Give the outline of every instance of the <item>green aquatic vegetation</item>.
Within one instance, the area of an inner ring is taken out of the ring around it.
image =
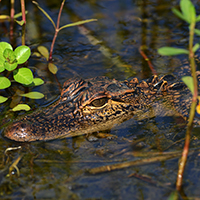
[[[45,10],[41,8],[37,2],[33,1],[31,2],[33,3],[40,9],[45,16],[49,19],[53,26],[55,30],[55,33],[52,42],[51,47],[49,52],[45,47],[41,46],[38,49],[38,50],[42,56],[44,56],[47,61],[49,61],[48,66],[49,71],[54,74],[58,73],[57,72],[57,67],[56,65],[52,63],[52,56],[55,43],[58,33],[63,29],[70,27],[76,26],[91,22],[96,21],[98,20],[96,19],[92,19],[84,20],[72,23],[67,24],[60,27],[60,20],[62,11],[65,1],[66,0],[63,0],[61,4],[61,5],[58,16],[57,22],[55,25],[55,23],[51,17]]]
[[[26,62],[29,58],[31,54],[31,51],[29,47],[24,45],[17,47],[14,51],[10,44],[6,42],[0,42],[0,73],[1,71],[0,78],[0,90],[5,89],[11,86],[12,76],[11,78],[10,74],[12,71],[14,81],[15,81],[25,86],[25,87],[36,86],[43,84],[44,82],[42,79],[38,78],[34,78],[32,71],[28,68],[23,66],[22,68],[21,65]],[[45,96],[41,93],[37,92],[28,92],[30,93],[20,94],[21,93],[17,94],[22,97],[25,97],[33,99],[39,99],[44,97]],[[20,109],[21,110],[30,110],[29,106],[25,104],[21,104],[21,106],[18,105],[17,110],[15,107],[11,110],[15,111]],[[8,100],[8,97],[0,96],[0,103],[2,103]],[[5,71],[8,71],[7,76],[3,76],[2,74],[7,72]]]
[[[194,44],[194,34],[196,34],[200,36],[200,31],[199,29],[195,29],[196,23],[200,21],[200,15],[196,16],[196,11],[194,6],[190,0],[181,0],[180,3],[180,11],[175,8],[172,9],[173,13],[183,20],[187,23],[189,24],[189,45],[188,49],[183,49],[171,47],[163,47],[157,50],[159,54],[167,56],[183,54],[187,54],[189,58],[191,70],[191,76],[183,77],[182,78],[182,79],[186,85],[187,85],[191,92],[193,96],[188,123],[186,133],[185,145],[183,151],[182,156],[179,163],[179,167],[177,175],[176,189],[179,191],[181,190],[183,175],[185,167],[187,160],[187,156],[189,151],[190,137],[193,126],[193,121],[195,114],[195,110],[200,111],[199,106],[197,103],[198,95],[198,88],[196,74],[196,69],[194,56],[196,51],[198,50],[200,46],[199,43]]]
[[[22,27],[21,40],[22,38],[22,45],[25,45],[25,35],[26,19],[26,14],[29,12],[25,10],[25,1],[23,0],[20,1],[21,9],[22,12],[21,12],[17,14],[15,14],[15,4],[18,5],[18,3],[15,3],[15,0],[11,0],[10,3],[10,16],[8,15],[0,15],[0,22],[10,21],[8,22],[10,22],[10,31],[9,33],[11,41],[13,40],[14,30],[14,22],[15,22]],[[17,18],[20,18],[18,17],[22,17],[22,20],[17,20]]]
[[[38,52],[34,52],[33,55],[38,57],[42,57],[48,62],[49,56],[49,52],[47,48],[43,46],[38,46],[37,49]],[[48,63],[48,68],[49,70],[52,74],[56,74],[58,70],[57,66],[53,63],[51,62]]]
[[[11,19],[12,21],[11,16],[7,15],[0,15],[0,22],[1,22],[11,21]],[[17,20],[17,18],[18,18],[22,16],[22,15],[21,11],[20,13],[15,14],[13,17],[16,22],[20,25],[24,25],[22,24],[25,22]],[[27,12],[29,11],[25,11],[25,14],[29,13]]]

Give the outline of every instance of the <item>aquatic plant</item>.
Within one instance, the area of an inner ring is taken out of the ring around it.
[[[22,68],[21,65],[25,63],[29,58],[31,54],[31,51],[29,47],[24,45],[17,47],[14,51],[10,44],[6,42],[0,42],[0,73],[7,71],[7,76],[0,75],[0,89],[5,89],[11,86],[12,77],[10,75],[11,71],[13,74],[13,79],[17,82],[21,84],[26,87],[35,86],[37,86],[43,84],[44,82],[42,79],[38,78],[34,78],[32,71],[28,68],[23,66]],[[17,92],[18,96],[31,98],[32,99],[39,99],[44,97],[45,96],[41,93],[37,92],[31,92],[23,94],[24,93]],[[12,111],[25,110],[30,110],[30,107],[26,104],[19,104],[11,110],[14,110]],[[2,103],[8,100],[8,97],[2,96],[0,96],[0,103]]]
[[[13,31],[14,21],[22,27],[22,32],[21,37],[22,41],[22,45],[17,47],[14,51],[11,44],[6,42],[0,42],[0,90],[6,89],[10,87],[13,80],[21,84],[26,87],[31,87],[40,85],[44,83],[43,79],[38,78],[34,78],[32,71],[28,67],[24,67],[31,54],[31,51],[29,47],[25,45],[25,38],[26,18],[25,1],[21,0],[21,10],[22,12],[15,15],[15,9],[14,7],[15,1],[11,0],[10,3],[11,6],[10,15],[0,15],[0,21],[10,21],[10,38],[12,44],[13,35]],[[30,110],[29,105],[25,104],[19,104],[20,99],[22,99],[17,97],[25,97],[33,99],[39,99],[44,97],[43,93],[37,92],[31,92],[25,93],[20,90],[16,90],[14,96],[12,97],[13,103],[12,111],[26,110],[26,111]],[[6,101],[11,97],[0,96],[0,103],[4,103]],[[17,20],[17,18],[23,16],[21,21]],[[12,73],[13,77],[9,75]],[[6,76],[2,75],[6,73]]]
[[[7,76],[0,75],[0,90],[6,89],[11,86],[11,81],[13,80],[21,84],[26,87],[31,87],[40,85],[44,83],[43,79],[38,78],[34,78],[31,70],[27,67],[22,66],[29,58],[31,54],[31,51],[29,47],[25,45],[26,14],[27,12],[25,9],[25,1],[21,0],[21,13],[14,15],[15,11],[14,7],[15,1],[11,0],[10,4],[11,6],[10,16],[8,15],[0,15],[0,21],[10,21],[10,34],[11,42],[12,44],[13,31],[14,21],[22,27],[22,35],[21,37],[22,41],[22,45],[13,50],[12,45],[6,42],[0,42],[0,72],[5,74],[5,70],[9,72],[5,75]],[[35,52],[35,55],[39,56],[43,56],[48,62],[48,68],[51,73],[56,74],[58,70],[56,65],[52,62],[52,58],[53,50],[57,36],[60,30],[70,27],[75,26],[94,21],[97,19],[92,19],[80,21],[64,25],[60,27],[60,21],[61,15],[65,0],[63,0],[60,8],[56,25],[50,16],[41,8],[37,2],[33,1],[33,2],[43,13],[51,22],[55,28],[55,32],[51,46],[50,53],[46,47],[40,46],[37,48],[39,53]],[[37,92],[29,92],[24,94],[22,91],[16,89],[14,97],[25,97],[33,99],[39,99],[44,97],[43,93]],[[21,98],[17,98],[19,99],[14,103],[17,105],[12,108],[12,111],[26,110],[27,112],[31,108],[26,104],[18,104]],[[0,96],[0,103],[3,103],[9,99],[10,97]],[[15,19],[22,16],[22,20],[20,21]],[[13,79],[10,75],[12,71],[13,75]]]
[[[52,41],[50,50],[49,53],[46,47],[40,46],[38,49],[39,53],[49,62],[48,64],[48,68],[51,73],[56,74],[58,70],[56,65],[52,63],[52,59],[53,51],[56,39],[58,34],[61,30],[66,28],[80,25],[91,22],[96,21],[98,20],[96,19],[92,19],[84,20],[72,23],[67,24],[60,27],[60,20],[62,11],[65,1],[66,0],[63,0],[61,4],[61,5],[58,16],[56,25],[53,20],[49,14],[43,9],[41,8],[37,2],[33,1],[31,2],[33,3],[40,9],[45,16],[49,19],[53,26],[55,30],[54,36]],[[38,55],[37,53],[36,55]]]
[[[180,11],[175,8],[172,9],[173,13],[183,20],[187,23],[189,24],[189,45],[188,49],[184,49],[169,47],[163,47],[157,50],[162,55],[169,56],[183,54],[187,54],[189,58],[191,70],[191,76],[183,77],[182,78],[182,79],[191,91],[191,92],[193,96],[192,101],[188,123],[186,133],[185,145],[183,150],[181,159],[179,163],[179,168],[177,176],[176,188],[179,192],[181,190],[183,175],[186,163],[189,150],[190,138],[191,133],[193,126],[193,120],[195,115],[195,111],[196,109],[198,113],[199,111],[199,105],[197,105],[198,93],[198,88],[196,74],[196,69],[194,56],[196,51],[198,50],[200,46],[199,43],[194,44],[194,34],[196,34],[200,37],[200,30],[195,28],[196,24],[196,23],[200,21],[200,15],[196,16],[196,11],[194,6],[190,0],[181,0],[180,3]]]

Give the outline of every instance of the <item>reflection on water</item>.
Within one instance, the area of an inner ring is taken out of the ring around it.
[[[141,155],[132,153],[154,153],[165,151],[181,151],[184,142],[185,126],[184,122],[179,119],[171,117],[158,117],[142,120],[131,119],[107,132],[118,137],[111,139],[100,138],[96,141],[90,142],[83,136],[47,142],[37,142],[29,144],[19,144],[8,141],[1,137],[0,142],[1,157],[2,161],[0,175],[0,195],[2,199],[167,199],[173,190],[176,179],[178,158],[127,168],[120,170],[94,175],[87,173],[87,169],[132,160],[142,159]],[[64,7],[61,19],[61,25],[74,21],[93,18],[99,20],[80,27],[74,27],[62,30],[58,35],[53,54],[54,62],[58,68],[57,78],[61,85],[69,78],[77,74],[84,78],[88,78],[102,75],[120,80],[127,79],[136,75],[140,80],[152,76],[147,63],[139,53],[140,46],[153,64],[158,74],[168,74],[177,72],[181,64],[181,60],[186,57],[162,57],[157,54],[157,49],[162,46],[168,46],[187,47],[187,25],[173,15],[171,11],[172,6],[176,6],[180,2],[173,0],[151,0],[147,1],[137,0],[105,0],[100,1],[90,0],[86,1],[76,0],[67,2]],[[34,53],[39,44],[49,48],[54,34],[54,28],[48,20],[31,2],[26,1],[27,17],[27,30],[26,41]],[[46,99],[35,101],[30,101],[29,104],[34,108],[40,109],[55,101],[60,94],[59,87],[54,76],[47,71],[44,60],[33,57],[29,60],[29,65],[34,72],[45,80],[45,84],[35,89],[45,93]],[[190,154],[185,176],[184,191],[188,197],[199,197],[199,167],[198,152],[194,152]],[[56,22],[60,1],[40,1],[40,6],[46,10]],[[0,105],[1,119],[4,123],[10,121],[12,113],[8,112],[9,104],[5,103]],[[0,31],[1,41],[9,41],[9,23],[3,22]],[[21,44],[20,36],[21,28],[16,25],[14,38],[12,42],[14,47]],[[19,156],[23,156],[17,165],[21,176],[17,176],[17,168],[13,169],[12,173],[8,176],[10,166]],[[200,128],[196,127],[191,146],[196,149],[199,144],[198,132]],[[9,1],[1,1],[0,6],[1,14],[8,14]],[[10,147],[14,147],[22,145],[22,149],[10,151],[5,156],[4,151]],[[194,1],[195,5],[199,8],[199,1]],[[16,6],[16,12],[20,12],[20,7]],[[11,93],[13,91],[5,91]]]

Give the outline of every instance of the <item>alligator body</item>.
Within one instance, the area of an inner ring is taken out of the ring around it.
[[[21,142],[30,142],[38,140],[50,140],[65,137],[71,137],[96,132],[110,129],[114,125],[122,122],[130,118],[138,112],[145,109],[147,111],[149,107],[159,101],[165,102],[164,105],[173,105],[169,108],[172,109],[179,110],[182,116],[187,117],[188,111],[190,106],[191,100],[185,91],[189,89],[185,88],[183,83],[178,82],[174,83],[175,79],[172,75],[167,75],[160,79],[156,76],[154,76],[148,80],[139,82],[136,78],[129,81],[120,82],[120,81],[108,79],[107,77],[99,77],[83,80],[79,78],[71,79],[65,82],[59,101],[45,110],[28,115],[19,120],[14,122],[4,130],[4,136],[9,139]],[[181,91],[186,97],[185,103],[181,103],[181,107],[176,105],[180,105]]]

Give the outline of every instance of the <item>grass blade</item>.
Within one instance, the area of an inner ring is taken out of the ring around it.
[[[169,56],[183,54],[189,54],[189,51],[185,49],[170,47],[163,47],[159,49],[158,48],[158,52],[160,55]]]
[[[31,2],[36,5],[38,8],[39,9],[40,9],[45,16],[50,20],[56,30],[56,26],[53,20],[44,9],[41,8],[37,2],[33,1]]]
[[[59,28],[61,29],[58,30],[62,30],[62,29],[74,26],[76,26],[91,22],[96,21],[98,20],[96,19],[88,19],[90,20],[85,20],[72,23],[65,25]]]

